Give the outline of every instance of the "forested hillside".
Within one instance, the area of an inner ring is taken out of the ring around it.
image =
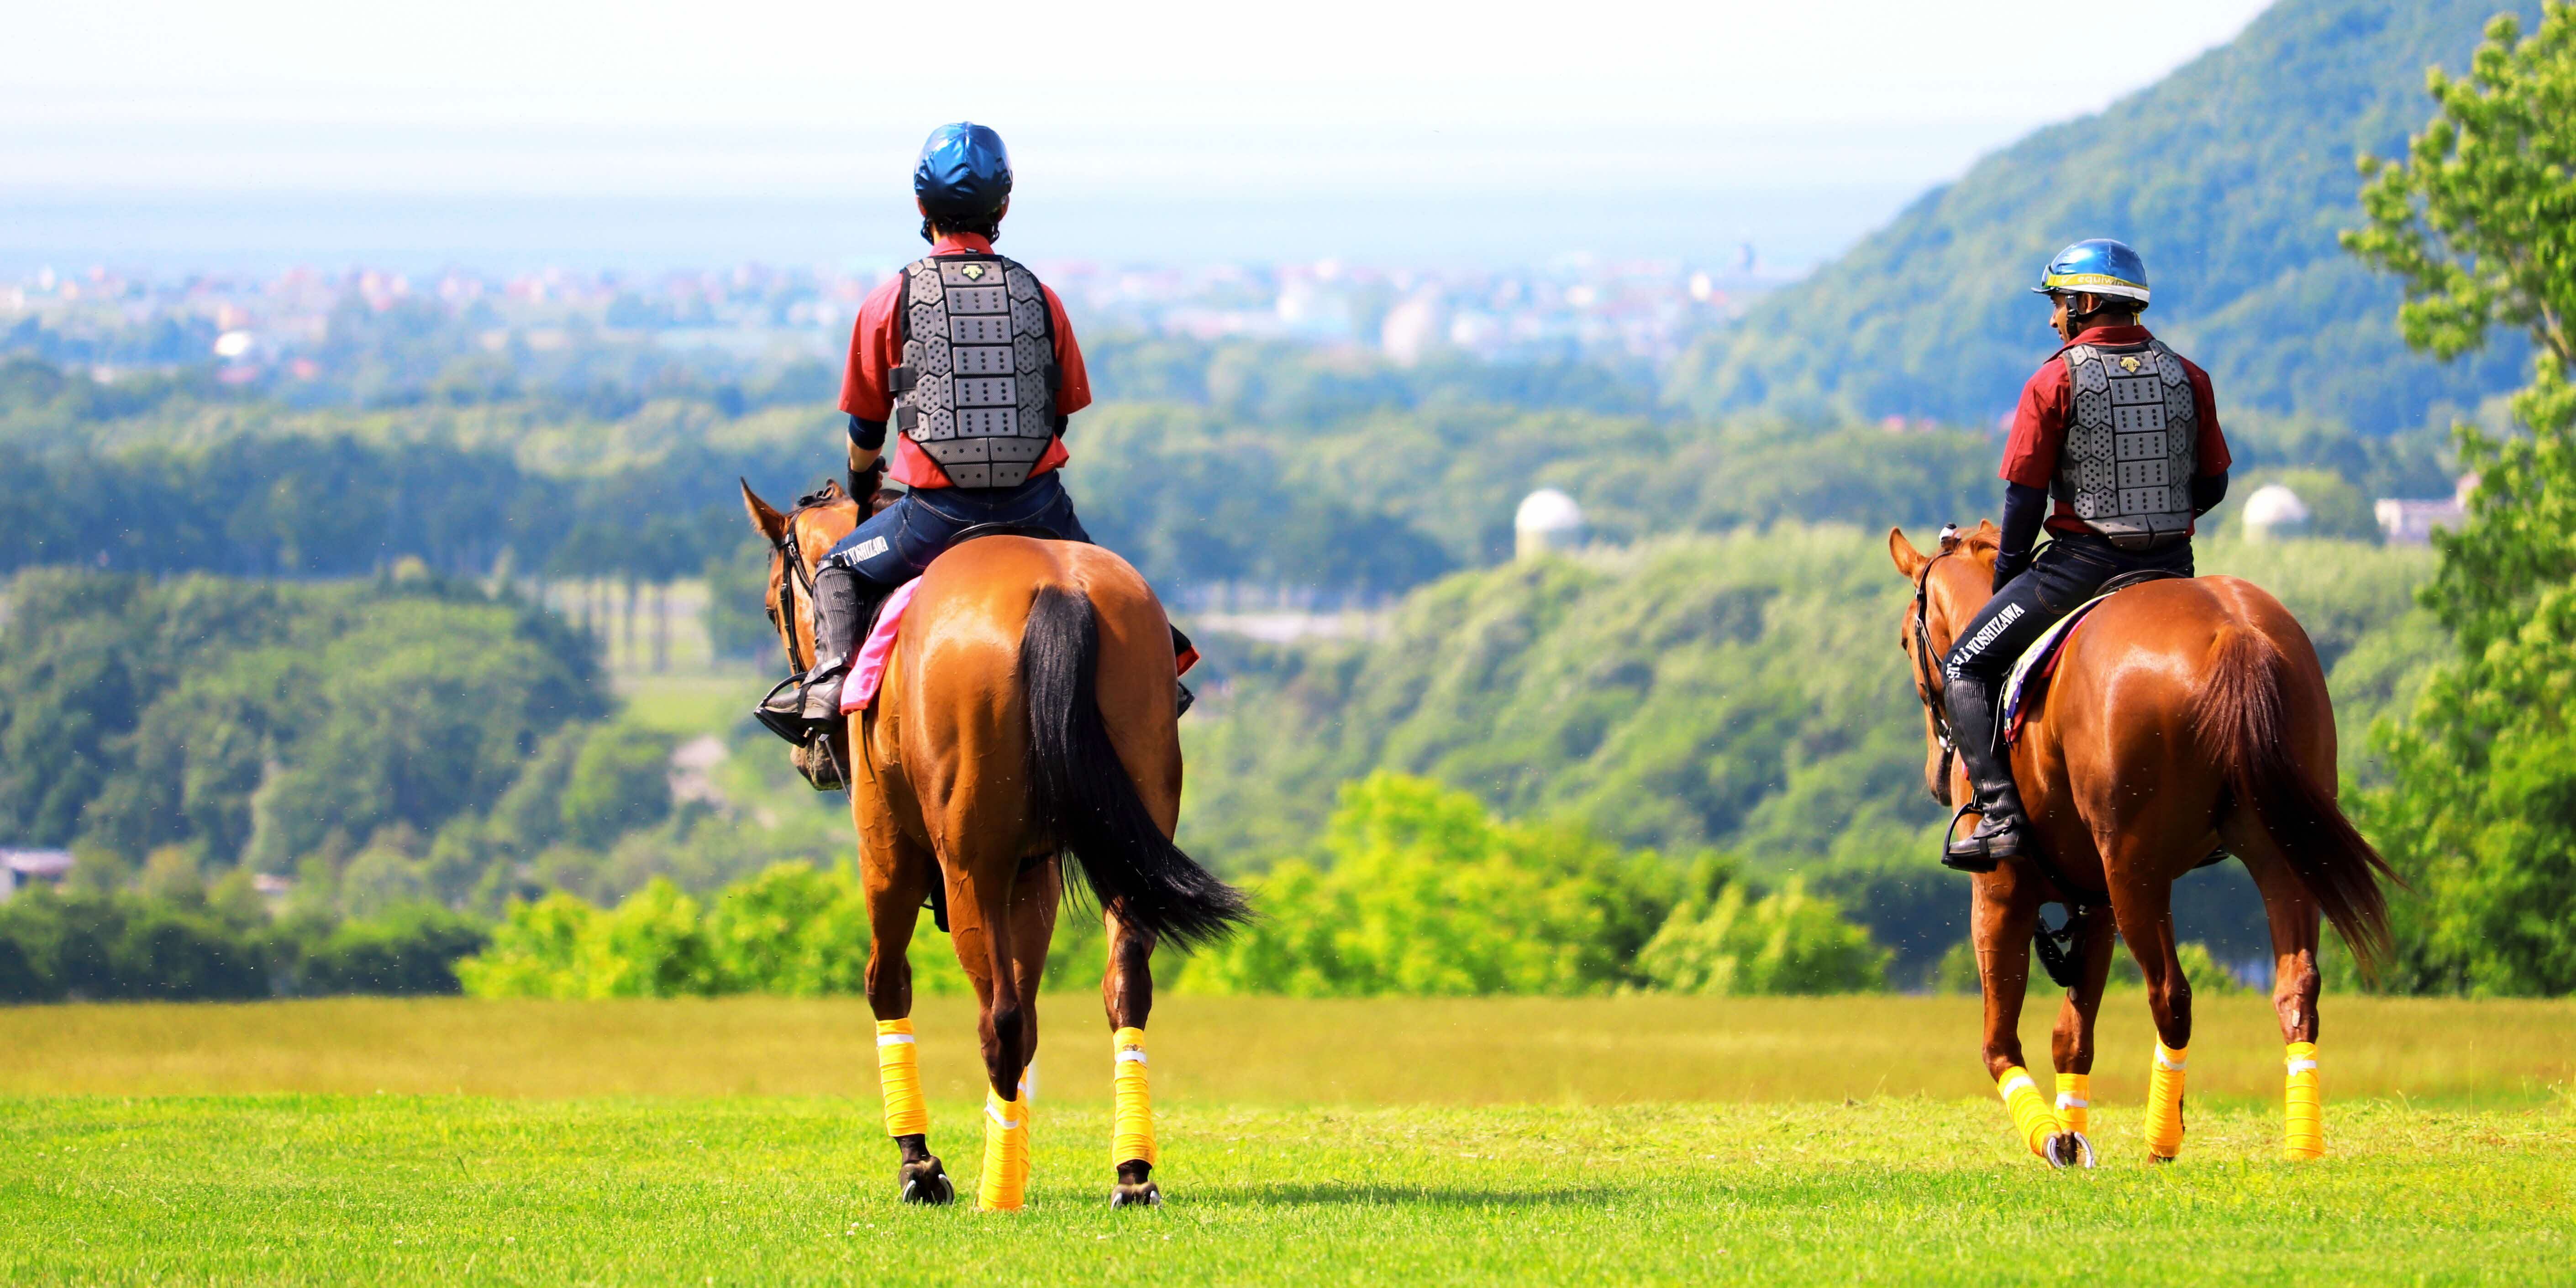
[[[191,577],[157,583],[133,576],[51,571],[24,574],[0,587],[0,831],[16,844],[93,846],[133,861],[162,846],[185,846],[208,862],[282,872],[319,851],[347,852],[387,828],[425,835],[500,798],[551,733],[607,714],[612,704],[586,639],[537,608],[445,584],[298,586]]]
[[[2360,226],[2355,156],[2397,154],[2425,118],[2425,68],[2464,69],[2485,20],[2499,11],[2535,13],[2531,0],[2280,0],[2234,41],[2099,114],[2041,130],[1917,201],[1888,226],[1809,279],[1758,304],[1738,326],[1702,340],[1670,375],[1670,395],[1704,413],[1757,406],[1809,416],[1926,416],[1957,424],[1988,425],[2011,407],[2023,380],[2052,347],[2043,310],[2026,292],[2053,251],[2081,237],[2121,237],[2144,254],[2156,293],[2148,324],[2212,372],[2223,407],[2318,416],[2372,432],[2412,427],[2520,385],[2525,374],[2519,337],[2448,367],[2406,349],[2393,320],[2400,289],[2339,250],[2337,231]],[[2080,59],[2087,41],[2117,39],[2118,22],[2070,18],[2030,37],[2033,59]]]
[[[1848,527],[1783,527],[1661,542],[1458,575],[1414,594],[1375,641],[1254,653],[1234,662],[1233,688],[1184,725],[1191,766],[1184,830],[1193,848],[1236,870],[1313,852],[1338,783],[1383,769],[1424,775],[1470,791],[1511,817],[1568,818],[1607,838],[1677,853],[1718,845],[1771,881],[1802,873],[1834,891],[1888,943],[1909,954],[1935,953],[1953,940],[1965,893],[1935,865],[1934,844],[1944,814],[1924,792],[1922,719],[1896,640],[1906,589],[1877,534]],[[2364,734],[2373,719],[2408,702],[2443,640],[2411,595],[2433,570],[2430,553],[2313,540],[2280,544],[2210,543],[2200,566],[2246,576],[2282,596],[2316,640],[2338,703],[2348,772],[2374,776]],[[2250,900],[2197,903],[2185,893],[2185,930],[2231,947],[2259,949],[2259,908]]]

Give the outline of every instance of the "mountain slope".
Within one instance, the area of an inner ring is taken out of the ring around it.
[[[2533,16],[2530,0],[2281,0],[2232,41],[2099,114],[2041,130],[1922,197],[1885,228],[1802,284],[1761,303],[1739,326],[1704,340],[1677,365],[1668,394],[1704,413],[1755,406],[1805,415],[1921,416],[1986,425],[2011,408],[2023,381],[2053,347],[2042,307],[2026,292],[2053,251],[2081,237],[2116,236],[2140,248],[2157,292],[2149,324],[2213,373],[2223,407],[2316,415],[2375,432],[2410,427],[2523,381],[2522,347],[2504,344],[2447,368],[2406,351],[2392,321],[2399,290],[2342,253],[2335,234],[2358,223],[2356,154],[2396,155],[2433,110],[2423,84],[2428,65],[2463,70],[2487,20],[2502,9]],[[2091,32],[2115,39],[2116,23]]]

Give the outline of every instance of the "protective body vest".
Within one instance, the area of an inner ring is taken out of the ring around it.
[[[2188,533],[2193,521],[2190,484],[2195,473],[2199,429],[2193,391],[2182,361],[2161,343],[2153,340],[2128,346],[2074,345],[2063,352],[2073,403],[2051,491],[2090,529],[2124,547],[2160,544]]]
[[[907,297],[901,315],[903,364],[892,373],[896,429],[940,465],[954,486],[970,489],[1007,488],[1024,482],[1060,429],[1054,401],[1060,377],[1054,357],[1051,312],[1037,278],[1021,265],[998,255],[960,254],[928,257],[907,266]]]

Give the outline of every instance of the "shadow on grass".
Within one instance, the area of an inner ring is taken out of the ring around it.
[[[1426,1206],[1511,1208],[1598,1207],[1636,1195],[1637,1189],[1599,1186],[1561,1189],[1520,1189],[1354,1183],[1338,1185],[1323,1183],[1276,1184],[1191,1186],[1191,1197],[1207,1201],[1290,1206]]]

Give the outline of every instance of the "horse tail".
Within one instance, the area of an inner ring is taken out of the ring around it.
[[[2241,624],[2220,625],[2208,679],[2196,697],[2190,714],[2203,751],[2221,770],[2233,807],[2250,808],[2267,836],[2343,938],[2364,973],[2374,977],[2390,950],[2388,911],[2378,877],[2397,879],[2384,860],[2343,814],[2330,791],[2319,787],[2290,756],[2284,682],[2288,661],[2268,637]]]
[[[1038,589],[1022,635],[1019,677],[1029,725],[1027,776],[1033,820],[1070,852],[1096,897],[1131,924],[1184,946],[1209,942],[1250,917],[1245,897],[1178,848],[1151,816],[1109,735],[1097,698],[1099,633],[1092,603],[1079,589],[1050,585]]]

